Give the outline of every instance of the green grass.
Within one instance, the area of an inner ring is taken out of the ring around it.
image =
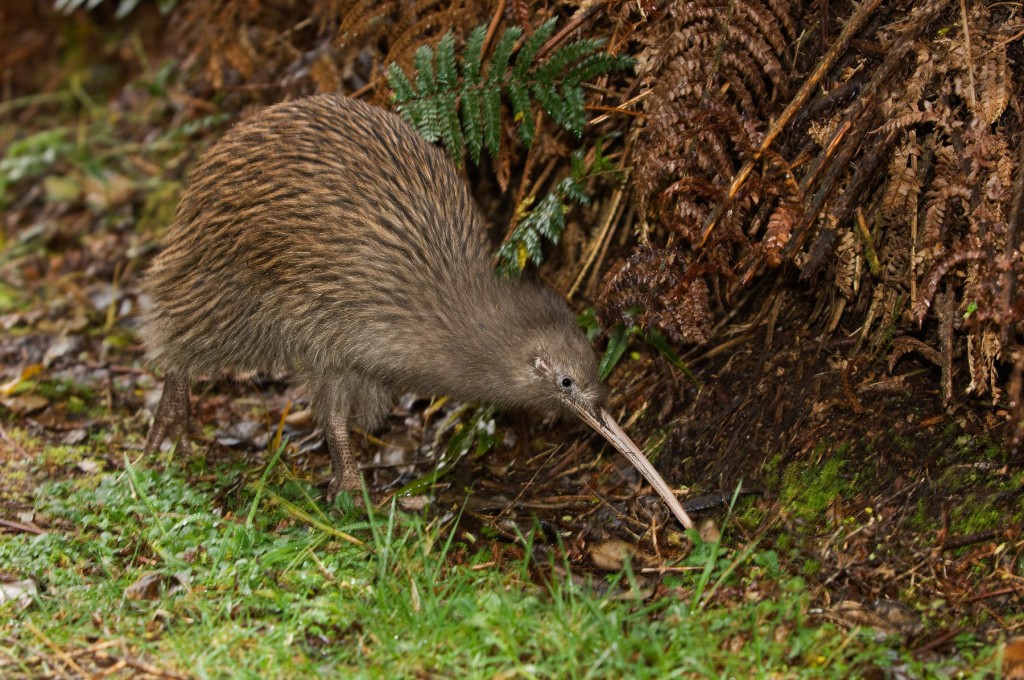
[[[35,581],[40,592],[26,610],[0,605],[0,664],[49,652],[40,635],[66,651],[100,640],[123,639],[148,662],[201,678],[240,677],[507,677],[848,677],[900,663],[912,677],[928,676],[930,669],[891,650],[895,646],[866,632],[842,630],[809,617],[810,595],[802,578],[784,572],[774,551],[723,544],[697,544],[684,564],[698,569],[664,578],[658,598],[634,588],[630,568],[608,578],[572,576],[558,546],[538,546],[526,535],[522,547],[503,546],[509,559],[496,568],[490,544],[479,551],[453,539],[452,517],[432,520],[393,509],[369,514],[343,497],[334,508],[323,509],[308,485],[290,478],[276,459],[240,491],[218,501],[217,493],[239,478],[240,470],[225,469],[192,482],[175,472],[134,469],[46,485],[39,491],[37,511],[54,522],[50,534],[0,536],[0,564],[7,575]],[[161,586],[149,598],[132,599],[129,587],[151,574]],[[39,668],[4,665],[8,677],[33,676]],[[966,659],[978,678],[987,673],[983,662]]]

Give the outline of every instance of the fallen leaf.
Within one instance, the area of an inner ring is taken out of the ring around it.
[[[871,604],[867,604],[851,600],[843,600],[830,607],[829,614],[840,622],[850,627],[861,626],[871,627],[886,634],[913,634],[921,627],[919,614],[896,600],[879,600]]]
[[[588,552],[593,563],[599,569],[612,572],[619,571],[623,566],[626,560],[635,557],[637,553],[633,546],[619,539],[612,539],[604,542],[590,545]]]
[[[420,512],[426,509],[430,502],[430,497],[425,495],[402,496],[398,500],[399,507],[404,511],[411,512]]]
[[[105,210],[112,206],[120,205],[128,200],[136,190],[136,184],[129,178],[116,172],[108,171],[103,177],[85,176],[84,181],[85,197],[86,201],[93,210],[100,212]]]
[[[88,431],[84,428],[75,428],[66,432],[61,439],[61,442],[66,445],[77,445],[86,441],[88,437]]]
[[[83,459],[78,462],[77,466],[79,470],[85,473],[90,474],[96,473],[103,470],[105,465],[104,461],[96,459]]]
[[[43,186],[47,196],[47,200],[51,202],[70,202],[78,200],[81,197],[82,191],[81,179],[73,175],[59,176],[61,175],[52,175],[47,177],[43,181]]]
[[[48,367],[51,365],[55,359],[62,357],[72,352],[80,345],[80,337],[63,334],[54,339],[44,354],[42,365]]]
[[[27,365],[23,368],[19,375],[10,381],[0,386],[0,395],[10,395],[23,383],[43,371],[44,365],[37,363]]]
[[[80,306],[76,306],[70,316],[64,322],[62,326],[62,330],[68,333],[79,333],[85,330],[89,325],[89,320],[84,309]]]
[[[123,595],[128,599],[133,600],[152,600],[159,599],[161,585],[164,579],[164,575],[157,573],[147,573],[142,576],[134,583],[126,588]]]
[[[229,447],[237,447],[241,445],[247,445],[257,449],[265,448],[269,438],[266,432],[266,427],[263,422],[252,420],[246,420],[232,423],[227,427],[219,429],[215,435],[217,440],[221,445]]]
[[[25,394],[0,400],[2,404],[18,415],[30,415],[39,411],[45,408],[49,405],[49,400],[39,395],[31,394]]]
[[[720,540],[721,535],[716,523],[713,519],[709,518],[700,524],[699,532],[702,540],[706,543],[714,543]]]
[[[167,593],[169,594],[173,594],[181,592],[188,592],[192,589],[190,587],[191,575],[187,572],[176,572],[171,577],[173,582]]]
[[[15,602],[15,605],[18,610],[23,610],[29,607],[38,591],[35,582],[31,580],[23,580],[6,583],[0,583],[0,605],[10,602]]]
[[[305,428],[312,427],[315,423],[312,411],[311,409],[305,409],[289,413],[285,418],[285,423],[290,426],[300,428]]]

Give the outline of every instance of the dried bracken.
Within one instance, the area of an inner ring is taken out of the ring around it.
[[[650,206],[665,226],[694,243],[700,239],[700,226],[712,207],[722,201],[729,181],[760,141],[758,121],[767,118],[767,104],[785,89],[782,62],[793,25],[784,2],[772,9],[757,0],[734,2],[671,3],[643,38],[641,82],[651,90],[643,105],[648,117],[634,151],[634,192],[644,218]],[[737,197],[736,207],[750,207],[756,199],[752,189]]]
[[[647,328],[656,328],[675,340],[701,344],[709,339],[710,317],[707,285],[701,276],[686,271],[682,254],[677,250],[639,247],[634,254],[611,271],[601,298],[605,302],[600,314],[607,323],[622,320],[622,310],[627,310],[628,322]]]
[[[489,9],[474,0],[447,2],[440,0],[419,0],[411,2],[352,0],[301,0],[297,3],[251,2],[221,2],[217,0],[194,0],[181,6],[178,29],[184,44],[212,89],[242,92],[259,102],[258,92],[269,90],[268,102],[281,99],[281,88],[299,94],[353,90],[376,86],[384,81],[381,66],[394,62],[405,68],[410,67],[417,47],[434,43],[450,30],[465,36],[472,27],[489,19]],[[378,92],[380,101],[385,101],[386,92]]]
[[[842,323],[859,330],[856,348],[897,358],[913,350],[940,364],[947,403],[963,391],[1003,399],[999,363],[1017,355],[1024,326],[1015,291],[1024,281],[1018,235],[1024,199],[1019,84],[1010,65],[1021,58],[1019,39],[1024,22],[1019,6],[969,2],[886,3],[869,0],[853,8],[841,35],[826,42],[830,49],[813,63],[801,61],[806,48],[795,35],[793,9],[783,3],[737,2],[670,3],[649,20],[640,38],[645,121],[633,148],[633,187],[643,234],[656,249],[672,247],[674,267],[699,269],[721,306],[767,270],[791,262],[806,281],[830,280],[834,287],[819,287],[830,331]],[[661,294],[650,297],[638,318],[662,329],[675,318],[677,337],[690,321],[664,312],[683,300]],[[639,303],[619,291],[637,278],[622,266],[609,284],[607,306]],[[1005,399],[1020,417],[1022,397],[1018,379]],[[931,303],[938,294],[950,311],[939,313]],[[645,244],[634,256],[639,264],[652,249]],[[967,369],[954,381],[958,362]]]

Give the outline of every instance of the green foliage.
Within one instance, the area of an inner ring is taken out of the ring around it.
[[[847,446],[843,445],[832,451],[830,456],[820,463],[808,462],[795,463],[787,468],[783,476],[783,487],[780,495],[783,501],[794,515],[804,518],[819,521],[829,506],[839,497],[849,497],[854,489],[853,482],[844,468],[848,467],[846,462]],[[826,442],[822,442],[816,452],[828,450]]]
[[[679,565],[689,568],[663,575],[664,589],[652,599],[636,586],[628,565],[605,583],[566,569],[565,555],[541,546],[535,533],[525,535],[521,555],[495,566],[494,543],[472,546],[473,523],[459,525],[457,513],[424,518],[389,508],[325,512],[311,497],[309,484],[290,478],[280,461],[257,482],[250,471],[226,469],[191,479],[168,472],[133,468],[85,480],[48,485],[37,490],[37,512],[49,519],[50,530],[43,535],[0,534],[0,562],[6,571],[40,586],[26,607],[0,602],[0,676],[40,677],[39,633],[64,650],[82,650],[98,639],[127,639],[152,665],[193,677],[418,677],[425,671],[437,677],[492,678],[500,674],[534,677],[859,677],[866,669],[900,667],[910,677],[928,677],[958,667],[972,669],[962,677],[987,677],[998,668],[993,652],[968,636],[956,640],[959,658],[926,663],[872,633],[854,635],[808,616],[812,591],[769,550],[734,548],[728,538],[709,543],[698,541]],[[303,517],[316,517],[362,538],[363,546],[340,540]],[[771,597],[736,598],[727,594],[751,582],[761,594],[765,579],[774,584]],[[221,491],[240,478],[251,480],[229,495]],[[93,658],[84,653],[75,659],[88,664]],[[143,594],[139,584],[156,584]]]
[[[556,19],[550,19],[535,30],[515,53],[515,47],[523,32],[518,26],[507,29],[497,41],[489,61],[485,61],[484,47],[487,25],[472,30],[460,57],[456,52],[453,34],[447,33],[434,48],[426,44],[417,50],[414,61],[415,75],[406,74],[396,63],[389,66],[388,80],[398,111],[430,142],[442,141],[454,160],[461,162],[467,146],[473,162],[479,162],[483,148],[496,158],[500,145],[503,106],[507,103],[517,127],[518,136],[525,146],[531,146],[535,135],[535,107],[541,106],[554,121],[577,136],[582,134],[585,121],[583,83],[598,76],[631,68],[632,58],[602,53],[603,40],[581,39],[555,50],[543,63],[537,60],[538,52],[554,31]],[[572,192],[571,188],[563,187],[563,192]],[[555,210],[553,202],[547,209]]]
[[[524,31],[517,27],[508,28],[497,40],[489,60],[485,59],[484,45],[487,25],[472,30],[460,55],[456,52],[454,35],[446,34],[434,48],[426,44],[417,50],[414,61],[415,73],[408,74],[395,64],[390,64],[388,78],[397,110],[430,142],[442,142],[452,157],[461,164],[467,147],[473,161],[478,164],[485,148],[493,158],[499,154],[504,110],[510,110],[520,141],[529,148],[536,135],[535,108],[540,107],[561,127],[580,137],[585,123],[583,83],[597,76],[632,67],[633,59],[601,52],[602,40],[580,39],[556,50],[544,61],[537,60],[541,48],[554,32],[554,18],[541,25],[515,49]],[[589,204],[584,184],[589,177],[612,167],[602,155],[599,142],[595,161],[586,168],[581,151],[573,155],[571,175],[563,178],[525,214],[498,253],[498,273],[508,277],[517,277],[529,263],[542,263],[544,242],[557,243],[565,227],[565,214],[571,204]],[[531,196],[522,211],[536,200]]]
[[[0,209],[7,205],[6,193],[9,186],[21,180],[43,174],[51,167],[74,151],[75,145],[69,141],[70,131],[66,128],[57,128],[37,133],[11,143],[0,161]]]
[[[110,118],[102,108],[93,113],[84,114],[79,124],[88,133],[79,135],[71,126],[58,126],[11,141],[0,160],[0,209],[5,208],[13,199],[13,186],[22,181],[43,178],[47,198],[52,201],[74,201],[83,199],[89,182],[101,187],[111,196],[123,197],[135,189],[159,190],[163,181],[159,176],[149,176],[139,170],[135,160],[141,156],[151,161],[151,167],[163,167],[168,159],[180,153],[190,139],[220,127],[229,117],[225,114],[213,114],[186,121],[157,137],[138,142],[125,142],[125,137],[148,127],[149,121],[137,121],[134,128]],[[105,193],[93,191],[94,195],[104,196],[102,203],[91,206],[104,213],[107,207]]]
[[[511,278],[518,277],[529,262],[539,265],[543,260],[543,246],[544,239],[556,245],[565,227],[565,216],[570,202],[581,205],[588,205],[590,201],[585,189],[587,179],[599,172],[604,171],[607,161],[601,153],[599,142],[595,161],[588,168],[585,163],[583,149],[573,152],[571,174],[558,182],[553,189],[538,202],[535,208],[523,217],[497,253],[499,263],[497,267],[499,274]]]
[[[666,337],[655,329],[642,332],[640,326],[617,323],[608,332],[608,345],[599,362],[598,373],[601,380],[606,380],[619,362],[629,345],[633,336],[638,334],[676,368],[682,371],[699,389],[702,385],[691,369],[677,354]],[[586,334],[589,341],[593,343],[604,332],[593,308],[589,308],[578,316],[577,321]]]

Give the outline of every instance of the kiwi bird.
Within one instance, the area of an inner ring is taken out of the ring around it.
[[[464,181],[444,152],[425,141],[396,114],[344,96],[322,95],[271,106],[231,129],[206,152],[190,176],[172,225],[141,285],[149,300],[140,329],[150,359],[165,372],[164,389],[144,449],[149,454],[171,436],[182,450],[189,447],[190,385],[195,379],[220,376],[287,375],[307,389],[312,410],[325,435],[334,471],[327,494],[360,488],[360,476],[347,429],[354,423],[369,431],[383,420],[400,389],[535,411],[556,409],[577,415],[614,445],[637,468],[687,528],[693,524],[660,475],[605,409],[607,391],[598,378],[596,358],[564,298],[535,282],[500,280],[493,271],[484,220]]]

